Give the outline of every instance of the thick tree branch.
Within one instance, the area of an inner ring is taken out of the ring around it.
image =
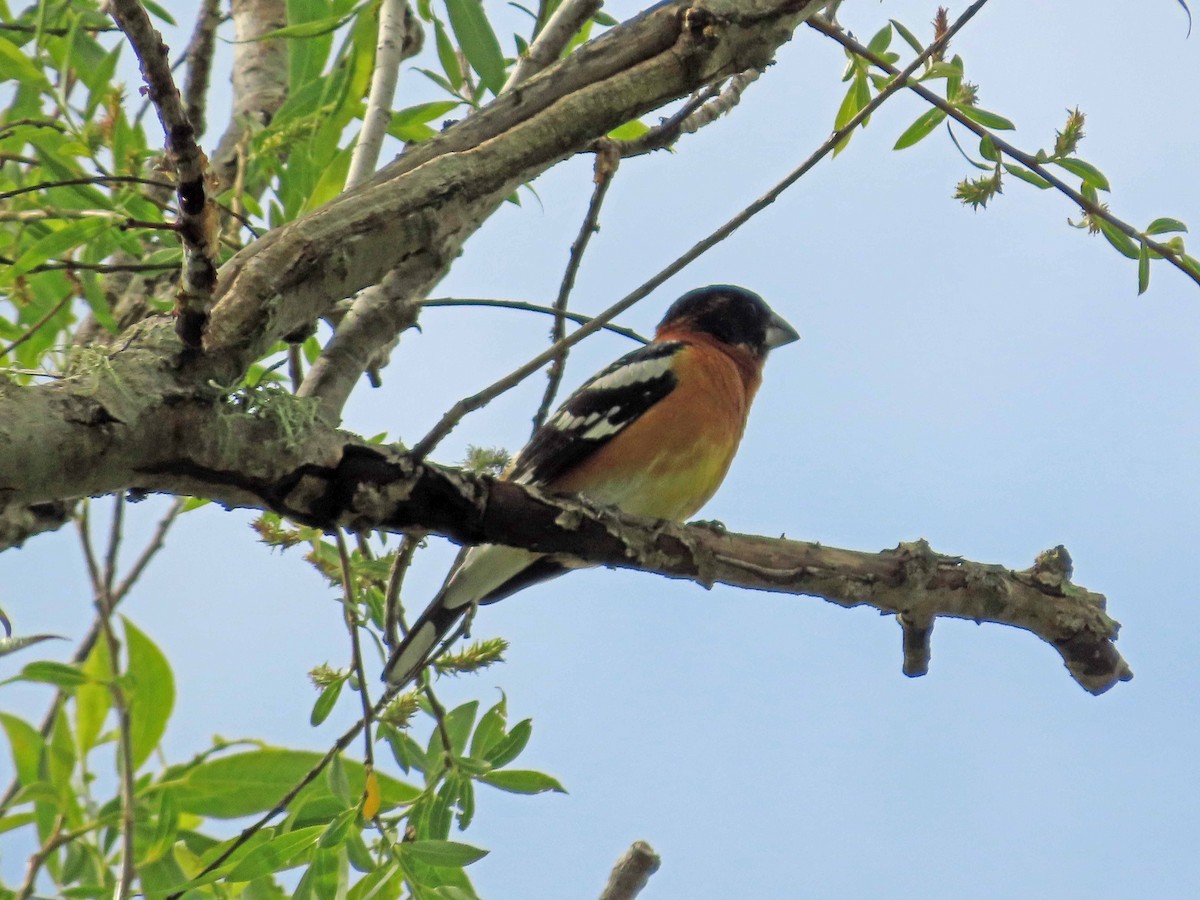
[[[340,196],[321,209],[258,240],[223,267],[205,349],[240,363],[258,356],[278,338],[304,330],[338,300],[379,281],[391,268],[403,271],[406,295],[421,296],[442,276],[465,240],[513,189],[620,124],[733,73],[766,64],[778,46],[812,10],[815,4],[786,0],[758,0],[742,3],[707,0],[664,4],[605,34],[432,140],[414,146],[365,185]]]

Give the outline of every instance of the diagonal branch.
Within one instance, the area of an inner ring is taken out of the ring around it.
[[[570,41],[589,19],[599,11],[603,4],[603,0],[562,0],[526,52],[519,57],[500,93],[508,92],[521,83],[544,69],[557,60]]]
[[[837,26],[833,26],[821,19],[813,18],[808,21],[809,26],[831,38],[847,49],[894,77],[888,85],[901,84],[978,136],[990,138],[997,150],[1015,160],[1042,178],[1092,216],[1107,223],[1130,239],[1143,245],[1169,262],[1200,286],[1200,271],[1188,266],[1183,253],[1141,232],[1113,214],[1102,205],[1091,200],[1065,182],[1034,156],[1022,150],[971,119],[955,106],[920,83],[910,80],[911,67],[901,72]]]

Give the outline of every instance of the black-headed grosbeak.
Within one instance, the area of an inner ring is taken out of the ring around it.
[[[576,493],[636,515],[680,521],[696,513],[718,489],[738,448],[769,350],[799,339],[796,331],[769,308],[759,295],[738,286],[712,285],[686,293],[670,307],[649,344],[624,356],[580,386],[536,433],[511,463],[503,478],[558,493]],[[395,688],[404,685],[418,673],[459,620],[475,605],[494,602],[534,583],[586,564],[566,558],[500,545],[481,545],[468,550],[437,595],[393,652],[385,668],[384,679]]]

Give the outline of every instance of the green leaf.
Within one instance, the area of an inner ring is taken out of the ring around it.
[[[507,711],[506,698],[502,696],[498,702],[484,713],[475,729],[470,746],[470,756],[482,758],[495,743],[504,736]]]
[[[127,673],[134,684],[130,699],[131,747],[135,771],[140,768],[159,744],[172,711],[175,698],[174,678],[169,663],[157,646],[141,631],[123,616],[128,658]]]
[[[47,640],[65,640],[63,636],[46,634],[28,636],[0,638],[0,657],[16,652],[25,648]]]
[[[344,843],[358,816],[358,808],[351,808],[342,813],[326,826],[318,842],[318,847],[327,848],[335,847]]]
[[[345,766],[345,762],[342,754],[338,753],[332,759],[326,771],[326,780],[333,795],[345,807],[350,806],[352,797],[351,789]],[[365,785],[365,771],[364,773],[364,787]]]
[[[986,134],[981,138],[979,147],[981,156],[985,159],[991,162],[998,162],[999,156],[991,136]]]
[[[1007,173],[1036,187],[1043,190],[1048,189],[1052,187],[1051,183],[1035,173],[1017,165],[1005,163],[1003,167]]]
[[[934,108],[928,110],[919,117],[903,132],[894,145],[894,150],[900,150],[912,146],[927,136],[946,118],[946,114],[940,109]]]
[[[22,85],[28,85],[40,91],[50,91],[50,84],[42,70],[30,58],[8,39],[0,39],[0,59],[4,64],[5,73],[4,78],[9,79]]]
[[[452,752],[457,756],[465,752],[467,740],[471,733],[479,703],[478,701],[471,701],[458,707],[446,714],[445,719],[446,731],[450,738]]]
[[[544,773],[530,770],[505,770],[491,772],[479,777],[479,781],[508,792],[520,794],[534,794],[550,791],[566,793],[565,789],[558,780]]]
[[[293,893],[293,900],[340,900],[345,897],[348,883],[348,859],[343,847],[332,849],[322,849],[314,853],[311,863]]]
[[[483,85],[494,94],[498,94],[502,88],[505,80],[505,60],[498,41],[483,9],[481,0],[445,0],[451,26],[467,60],[478,74]]]
[[[919,80],[934,80],[940,78],[957,78],[961,79],[963,72],[961,65],[955,62],[939,61],[933,63],[921,76]]]
[[[524,749],[530,738],[533,724],[529,718],[519,722],[510,730],[508,734],[494,744],[484,755],[485,760],[496,768],[502,768],[518,756]]]
[[[24,787],[33,784],[39,780],[40,763],[44,745],[44,740],[38,730],[25,721],[6,713],[0,713],[0,724],[4,729],[9,742],[18,782]]]
[[[636,139],[646,134],[651,130],[649,126],[639,120],[633,120],[623,124],[607,133],[607,137],[613,140],[622,141],[628,141]]]
[[[9,281],[95,238],[113,225],[106,218],[86,218],[74,221],[45,235],[34,242],[9,266],[0,275],[0,281]],[[0,39],[0,46],[8,43]]]
[[[347,896],[347,900],[394,900],[402,895],[403,874],[396,862],[388,862],[374,869],[366,875],[351,888]]]
[[[242,752],[208,760],[192,768],[181,778],[179,795],[181,811],[217,818],[235,818],[267,811],[321,760],[322,753],[267,748]],[[318,778],[300,793],[293,808],[301,811],[300,823],[327,822],[346,808],[333,795],[324,778]],[[418,789],[377,771],[382,797],[382,809],[389,810],[402,803],[411,803],[421,793]],[[360,762],[344,761],[351,797],[361,796],[365,781],[364,768]]]
[[[924,52],[925,47],[917,37],[904,25],[896,19],[888,19],[891,24],[906,42],[918,55]]]
[[[360,4],[348,13],[317,19],[283,27],[259,36],[253,40],[262,41],[286,38],[312,38],[331,33],[335,31],[353,17],[364,4]]]
[[[421,840],[399,844],[401,855],[427,865],[459,868],[472,864],[487,855],[489,851],[459,842],[439,840]]]
[[[1150,276],[1150,261],[1148,253],[1148,248],[1145,243],[1141,243],[1138,259],[1138,294],[1141,295],[1148,289]]]
[[[1188,232],[1187,226],[1180,220],[1168,217],[1160,217],[1152,221],[1145,231],[1146,234],[1151,235],[1173,232]]]
[[[33,682],[52,684],[64,689],[72,689],[88,682],[88,676],[77,667],[69,664],[43,660],[30,663],[24,667],[18,677],[22,680]]]
[[[1180,262],[1187,271],[1195,278],[1200,280],[1200,260],[1183,253],[1180,257]]]
[[[1080,177],[1084,183],[1092,186],[1098,190],[1111,191],[1108,180],[1098,169],[1089,163],[1077,158],[1066,157],[1061,159],[1053,159],[1052,162]]]
[[[261,876],[285,870],[299,863],[298,857],[306,850],[315,844],[324,830],[323,826],[315,825],[276,835],[267,842],[256,847],[238,862],[236,866],[225,876],[228,882],[245,882]]]
[[[1118,252],[1130,259],[1139,259],[1139,249],[1137,244],[1126,235],[1108,222],[1097,217],[1097,222],[1103,235]]]
[[[1015,126],[1010,120],[998,114],[973,106],[962,105],[957,107],[960,112],[968,118],[987,128],[997,130],[1014,130]]]
[[[891,43],[892,35],[892,24],[887,24],[876,33],[871,39],[868,44],[868,49],[874,54],[879,55],[886,51]]]
[[[113,676],[107,641],[97,640],[81,666],[92,681],[79,687],[74,698],[76,714],[76,735],[81,755],[85,756],[95,745],[111,706],[111,692],[107,684]]]
[[[345,683],[345,679],[338,679],[325,687],[317,698],[310,715],[310,725],[315,727],[323,723],[335,706]]]
[[[445,28],[439,19],[434,21],[437,56],[446,76],[445,81],[450,89],[455,92],[461,89],[464,81],[463,74],[456,48],[450,40]]]

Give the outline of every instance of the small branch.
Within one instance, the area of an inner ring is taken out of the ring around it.
[[[551,307],[523,301],[488,298],[433,298],[420,301],[421,307],[489,307],[541,313],[546,315],[562,317],[578,324],[586,324],[592,321],[592,317],[580,313],[564,310],[560,312]],[[649,339],[632,329],[612,324],[603,324],[601,329],[630,339],[642,344],[649,343]]]
[[[898,613],[896,617],[902,629],[903,639],[903,657],[902,672],[909,677],[920,677],[928,673],[931,656],[930,642],[934,621],[931,616],[917,617],[910,613]]]
[[[603,0],[563,0],[547,21],[525,53],[519,57],[501,91],[501,95],[544,69],[557,60],[570,41],[590,18],[598,12],[603,4]]]
[[[400,635],[407,632],[400,595],[403,582],[416,551],[425,537],[424,531],[412,530],[405,533],[392,563],[385,592],[385,617],[384,638],[385,644],[390,651],[399,643]]]
[[[619,150],[610,142],[596,152],[594,166],[594,188],[588,208],[578,233],[570,248],[568,263],[564,272],[554,306],[555,321],[551,333],[551,342],[557,346],[565,338],[566,308],[583,256],[593,234],[599,230],[598,217],[604,200],[620,162]],[[533,418],[533,430],[535,434],[545,421],[564,374],[568,348],[564,348],[551,361],[547,375],[548,381],[539,407]]]
[[[386,275],[381,283],[361,292],[340,322],[334,335],[310,368],[296,394],[300,397],[317,397],[320,402],[320,414],[325,421],[337,423],[345,403],[362,373],[373,365],[382,365],[380,353],[405,330],[415,324],[420,310],[420,304],[409,300],[405,288],[405,280],[397,269]]]
[[[59,187],[116,184],[127,183],[169,189],[174,187],[173,183],[131,176],[121,176],[103,175],[84,178],[67,179],[40,183],[15,189],[5,192],[0,192],[0,200],[6,200],[26,193],[43,191]]]
[[[640,137],[631,140],[616,142],[622,158],[630,158],[670,147],[676,143],[681,135],[683,125],[708,102],[720,96],[720,89],[714,86],[692,96],[676,113],[665,119]],[[603,138],[595,143],[612,142],[607,138]]]
[[[661,859],[648,843],[639,840],[633,843],[627,852],[618,860],[611,873],[607,884],[600,896],[600,900],[632,900],[644,889],[649,879],[660,867]]]
[[[114,496],[114,504],[110,528],[109,538],[104,563],[102,585],[107,607],[115,606],[113,589],[116,573],[117,559],[122,539],[123,522],[125,503],[125,492],[117,492]]]
[[[353,150],[345,187],[348,190],[363,182],[375,172],[383,140],[387,133],[400,67],[403,61],[419,52],[422,43],[420,27],[406,0],[382,0],[379,10],[379,26],[371,84],[358,138]]]
[[[42,328],[67,306],[74,297],[74,293],[67,293],[49,310],[35,322],[19,337],[15,339],[6,346],[0,349],[0,360],[8,355],[30,339]]]
[[[818,19],[809,19],[808,25],[894,77],[887,88],[895,84],[903,85],[979,137],[989,137],[997,150],[1015,160],[1038,175],[1092,216],[1101,219],[1131,239],[1142,244],[1168,261],[1192,281],[1200,285],[1200,274],[1192,270],[1184,263],[1182,254],[1142,233],[1069,185],[1035,157],[1016,147],[993,132],[970,119],[956,107],[918,82],[909,80],[913,72],[911,65],[901,72],[839,28]]]
[[[206,105],[212,66],[216,30],[221,20],[220,0],[201,0],[193,33],[184,55],[187,61],[187,68],[183,96],[187,117],[198,136],[206,131]]]
[[[185,347],[198,348],[207,321],[216,279],[217,211],[208,196],[205,183],[206,158],[196,142],[196,132],[188,118],[171,72],[167,48],[139,0],[111,0],[109,11],[130,42],[139,60],[142,76],[164,132],[167,163],[175,174],[179,213],[177,227],[184,249],[181,279],[176,301],[176,330]]]
[[[373,747],[371,732],[372,709],[369,697],[358,631],[359,627],[352,568],[342,529],[335,529],[335,537],[340,561],[343,586],[343,604],[344,618],[350,638],[352,654],[352,666],[359,684],[365,745],[364,758],[366,765],[373,768],[374,764]]]
[[[166,535],[186,504],[186,498],[176,498],[160,521],[150,539],[130,570],[113,592],[114,605],[123,600],[140,577],[149,563],[165,544]]]
[[[900,78],[894,79],[841,128],[835,131],[808,159],[763,195],[640,286],[586,324],[512,372],[476,394],[463,398],[448,410],[431,431],[413,447],[415,458],[422,459],[440,443],[467,414],[480,408],[518,384],[552,360],[564,349],[574,345],[647,296],[656,288],[727,237],[772,203],[827,155],[884,102],[902,87],[908,77],[924,64],[925,60],[942,48],[982,7],[988,0],[977,0],[955,22],[940,39],[934,42],[908,66]]]

